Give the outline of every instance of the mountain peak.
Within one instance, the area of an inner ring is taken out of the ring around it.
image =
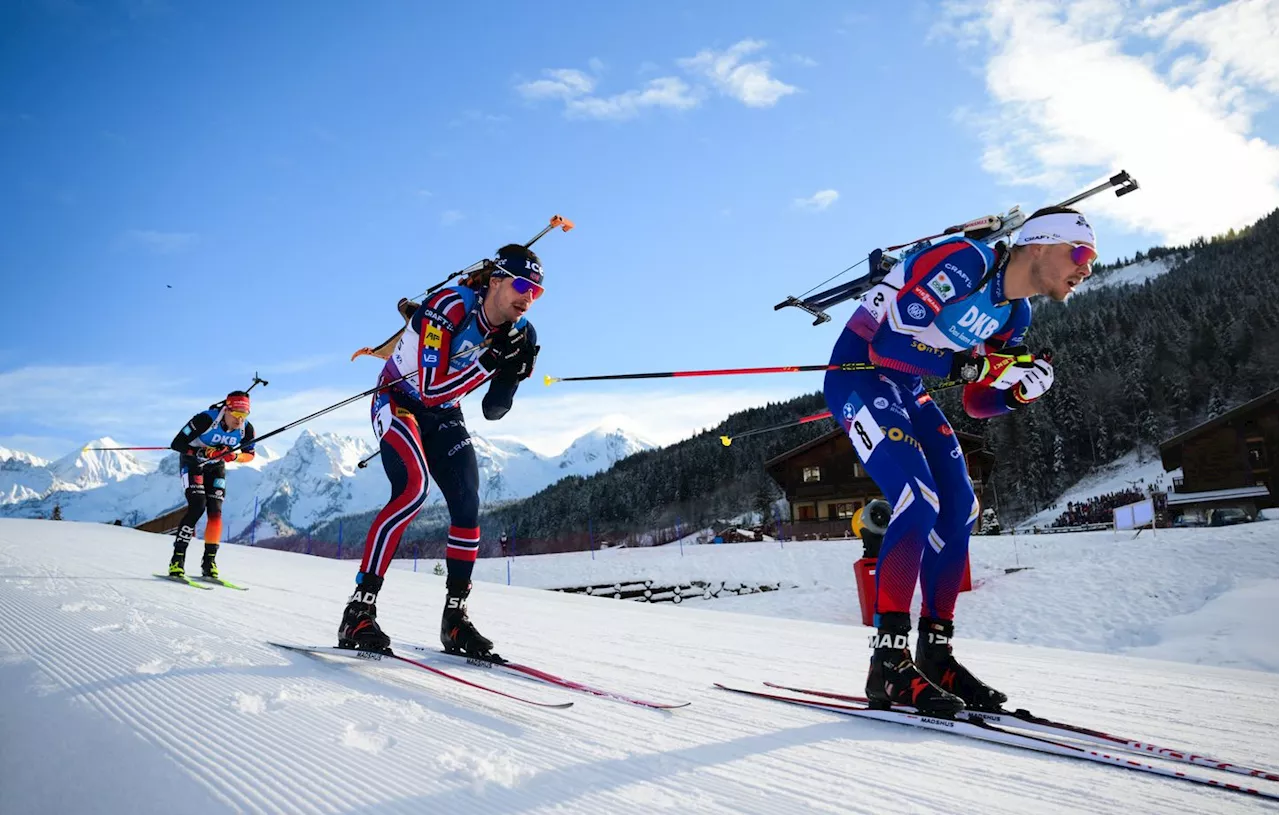
[[[49,461],[33,454],[0,446],[0,462],[11,461],[20,462],[31,466],[40,467],[48,465]]]
[[[124,446],[111,437],[105,436],[86,443],[81,449],[72,452],[48,465],[49,469],[58,480],[64,482],[72,489],[90,489],[112,482],[122,481],[132,476],[147,473],[150,469],[128,451],[114,450],[96,450],[88,448]]]

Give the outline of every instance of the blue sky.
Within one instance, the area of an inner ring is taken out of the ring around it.
[[[798,312],[773,312],[774,302],[802,292],[876,248],[1020,204],[1027,210],[1058,200],[1121,167],[1141,180],[1143,192],[1090,205],[1104,259],[1249,223],[1277,205],[1276,6],[1264,0],[1225,3],[980,1],[947,3],[807,3],[802,14],[778,4],[503,4],[472,10],[445,3],[229,3],[24,1],[0,7],[0,202],[6,229],[0,245],[0,444],[52,457],[103,434],[129,444],[165,444],[191,414],[260,372],[272,385],[255,393],[254,422],[260,433],[373,385],[378,365],[348,355],[396,329],[395,303],[509,242],[526,240],[557,212],[578,224],[539,243],[549,290],[530,313],[543,346],[536,377],[825,362],[848,307],[819,329]],[[515,409],[498,425],[469,410],[473,432],[514,437],[551,454],[596,424],[622,425],[665,444],[742,408],[820,388],[819,373],[620,384],[525,384]],[[312,428],[370,436],[363,402],[316,421]]]

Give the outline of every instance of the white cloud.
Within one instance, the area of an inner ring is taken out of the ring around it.
[[[807,198],[797,198],[793,200],[793,206],[796,208],[809,211],[821,211],[827,209],[838,200],[839,196],[838,190],[830,189],[825,189],[817,192],[813,195]]]
[[[549,69],[542,72],[549,78],[518,84],[515,89],[524,97],[531,100],[554,99],[567,99],[590,94],[595,86],[595,79],[584,72],[574,69]]]
[[[770,76],[771,63],[765,60],[742,62],[744,57],[762,49],[766,44],[762,41],[748,39],[741,41],[724,51],[705,49],[693,57],[679,60],[679,64],[687,70],[702,74],[711,80],[719,91],[752,107],[772,107],[784,96],[795,93],[798,89]]]
[[[677,77],[663,77],[647,82],[643,89],[635,89],[607,97],[584,96],[566,101],[566,114],[572,117],[603,119],[626,119],[633,118],[646,108],[666,108],[678,110],[685,110],[695,107],[700,103],[700,99],[686,83]]]
[[[1274,0],[1239,0],[1214,8],[1198,12],[1194,6],[1181,6],[1144,19],[1140,25],[1151,36],[1165,38],[1170,45],[1194,44],[1202,48],[1209,60],[1253,83],[1262,85],[1273,93],[1280,91],[1280,50],[1276,43],[1280,10]]]
[[[584,118],[622,120],[636,117],[646,108],[691,109],[701,102],[700,94],[678,77],[666,76],[647,81],[643,87],[608,96],[591,95],[597,84],[595,77],[574,69],[557,69],[544,71],[548,78],[517,85],[517,92],[531,101],[558,99],[564,103],[566,115],[573,118]],[[592,60],[593,71],[600,71],[604,67],[598,60]]]
[[[1100,211],[1125,227],[1158,233],[1168,242],[1180,242],[1247,224],[1274,208],[1280,193],[1277,146],[1252,134],[1255,115],[1275,102],[1277,34],[1275,8],[1252,0],[1242,0],[1208,11],[1177,9],[1140,18],[1141,9],[1110,0],[1087,0],[1068,5],[1050,0],[979,0],[948,4],[950,31],[973,37],[985,51],[985,77],[992,109],[964,119],[983,122],[983,167],[1006,183],[1032,185],[1053,199],[1082,188],[1091,180],[1124,168],[1140,181],[1143,190],[1122,199],[1101,195],[1084,205],[1088,211]]]
[[[199,236],[195,233],[173,232],[167,232],[151,230],[129,230],[122,233],[118,241],[118,245],[125,248],[135,248],[157,255],[166,255],[175,254],[189,248],[198,241]]]
[[[84,443],[86,439],[75,440],[59,436],[17,434],[0,436],[0,446],[12,450],[31,454],[49,460],[55,460],[68,454]]]
[[[453,226],[465,218],[465,216],[461,211],[449,209],[441,213],[440,218],[441,225],[446,226]]]
[[[605,64],[593,57],[589,62],[589,73],[576,69],[548,69],[543,71],[543,78],[517,84],[516,91],[527,100],[534,102],[557,100],[563,103],[566,117],[609,120],[623,120],[637,117],[646,109],[688,110],[699,106],[707,94],[706,85],[692,84],[676,76],[663,76],[647,81],[643,86],[609,95],[601,95],[596,92]],[[723,51],[703,50],[693,57],[677,60],[677,64],[687,71],[707,80],[721,93],[752,107],[772,107],[780,98],[799,90],[770,76],[771,63],[766,60],[743,62],[744,57],[763,48],[766,43],[756,40],[744,40]],[[654,73],[661,69],[651,62],[644,62],[639,70],[640,74]],[[805,65],[817,65],[806,57],[795,55],[794,60]]]

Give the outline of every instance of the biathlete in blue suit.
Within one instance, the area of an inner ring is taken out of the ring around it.
[[[1020,408],[1043,396],[1054,382],[1051,361],[1030,355],[1023,345],[1030,322],[1029,296],[1042,295],[1063,302],[1089,274],[1097,253],[1093,229],[1083,215],[1069,208],[1053,207],[1037,211],[1024,223],[1011,249],[998,251],[981,242],[961,237],[943,240],[904,258],[864,296],[833,349],[831,363],[871,362],[875,370],[827,372],[824,389],[827,405],[848,433],[859,457],[894,509],[878,557],[876,576],[876,628],[866,693],[875,706],[912,705],[933,715],[951,715],[966,707],[993,710],[1007,697],[975,678],[952,654],[953,615],[972,528],[980,513],[963,454],[949,421],[922,386],[922,374],[964,380],[963,406],[970,417],[991,418]],[[909,649],[910,606],[918,577],[923,596],[915,661]]]
[[[464,396],[489,382],[482,406],[486,419],[499,420],[510,408],[519,383],[531,376],[539,349],[535,329],[524,316],[543,291],[543,275],[538,255],[520,244],[511,244],[500,249],[485,271],[457,286],[445,288],[425,300],[414,312],[381,373],[378,385],[389,385],[372,399],[372,421],[393,493],[389,502],[377,515],[367,535],[362,563],[339,629],[339,647],[386,651],[391,641],[376,622],[376,599],[404,531],[426,501],[429,474],[443,494],[451,518],[446,554],[446,601],[441,623],[441,640],[446,651],[480,657],[491,656],[493,643],[478,632],[467,615],[467,601],[480,540],[478,463],[459,403]]]

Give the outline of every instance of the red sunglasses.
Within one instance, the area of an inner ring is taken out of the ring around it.
[[[1072,262],[1077,266],[1091,265],[1096,260],[1098,255],[1095,248],[1091,245],[1080,243],[1071,243],[1072,248],[1070,254]]]
[[[517,294],[523,295],[532,293],[532,299],[536,300],[541,297],[544,292],[544,287],[527,278],[509,275],[511,282],[512,287]]]

